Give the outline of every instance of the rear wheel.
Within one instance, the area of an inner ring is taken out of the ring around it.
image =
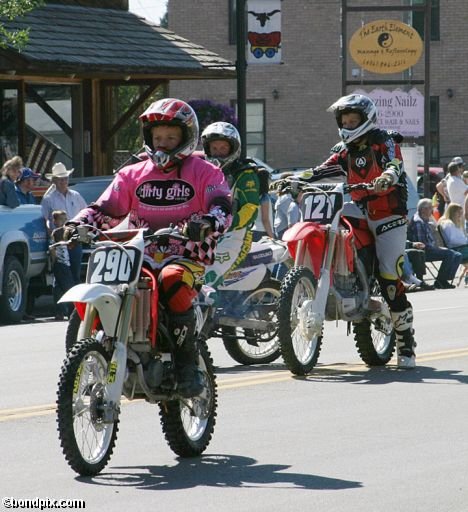
[[[217,410],[217,388],[212,359],[205,343],[200,343],[199,367],[204,377],[204,390],[198,395],[188,399],[173,400],[159,403],[160,411],[160,419],[165,438],[173,452],[182,457],[195,457],[204,452],[210,442],[215,426]]]
[[[278,337],[282,356],[289,370],[296,375],[306,375],[311,371],[317,362],[320,352],[322,339],[322,335],[310,335],[307,331],[304,319],[300,316],[300,309],[306,300],[311,300],[315,298],[317,284],[314,274],[307,268],[300,266],[291,269],[286,275],[282,283],[278,309]]]
[[[372,314],[366,319],[358,323],[353,323],[353,329],[356,347],[361,358],[364,363],[369,366],[382,366],[388,363],[391,359],[395,349],[396,343],[396,339],[389,308],[387,304],[380,295],[380,291],[378,287],[374,291],[373,301],[378,300],[381,302],[381,311]]]
[[[65,458],[73,470],[83,476],[97,475],[106,465],[112,454],[118,431],[118,412],[106,399],[106,390],[108,370],[110,355],[99,342],[90,338],[81,341],[72,348],[63,364],[58,384],[57,401],[57,421],[60,441]]]
[[[278,340],[277,318],[276,314],[281,284],[278,280],[271,279],[260,284],[258,288],[246,296],[240,306],[248,311],[244,317],[249,319],[262,320],[268,322],[273,326],[266,330],[257,330],[223,326],[222,331],[222,339],[227,352],[234,360],[243,365],[262,364],[267,364],[276,360],[280,355]]]

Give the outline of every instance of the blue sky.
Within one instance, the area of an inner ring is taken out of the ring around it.
[[[154,22],[159,23],[160,19],[164,14],[166,10],[167,0],[129,0],[129,11],[133,12]]]

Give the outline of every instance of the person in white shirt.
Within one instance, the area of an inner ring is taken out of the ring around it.
[[[46,178],[52,180],[52,185],[43,198],[41,202],[42,214],[45,219],[50,234],[54,228],[53,212],[59,210],[65,211],[68,219],[74,218],[79,212],[87,207],[87,203],[79,192],[68,188],[68,180],[74,169],[68,170],[63,163],[56,163],[52,168],[52,173],[46,174]],[[81,265],[82,249],[80,245],[76,245],[73,249],[69,249],[70,256],[71,268],[75,285],[80,282]]]
[[[462,264],[468,263],[468,238],[463,227],[463,207],[459,204],[451,203],[444,214],[439,221],[439,224],[444,242],[448,248],[453,249],[462,254]]]
[[[450,201],[450,203],[455,203],[463,207],[465,203],[466,196],[468,192],[468,186],[463,182],[462,176],[464,169],[464,163],[460,157],[456,157],[460,160],[454,159],[449,163],[448,168],[449,175],[447,179],[447,190]]]

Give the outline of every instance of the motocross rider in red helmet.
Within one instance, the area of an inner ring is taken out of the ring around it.
[[[71,222],[72,224],[87,223],[102,228],[112,228],[129,215],[130,227],[149,227],[155,230],[173,225],[179,226],[190,240],[165,247],[149,246],[145,261],[157,274],[160,300],[168,313],[170,331],[176,346],[176,364],[178,391],[182,396],[190,397],[200,393],[203,388],[200,375],[197,368],[198,352],[195,336],[195,317],[192,302],[202,284],[204,265],[213,263],[217,239],[229,228],[231,221],[231,194],[223,173],[217,166],[192,155],[198,143],[199,130],[197,117],[193,109],[186,102],[172,98],[168,98],[153,102],[140,117],[142,125],[147,159],[124,167],[116,175],[113,181],[96,202],[80,212]]]

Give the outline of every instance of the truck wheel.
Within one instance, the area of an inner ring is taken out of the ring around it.
[[[17,323],[21,321],[24,315],[26,304],[26,282],[24,269],[16,257],[7,256],[5,260],[2,287],[2,294],[0,297],[0,315],[2,323]]]

